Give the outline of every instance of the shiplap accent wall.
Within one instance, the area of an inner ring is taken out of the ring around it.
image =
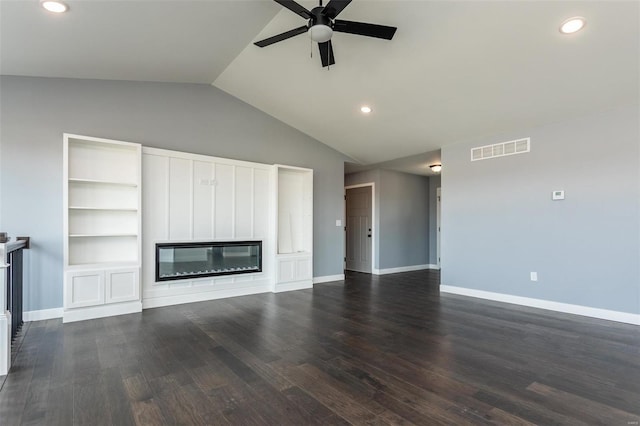
[[[161,306],[271,291],[273,244],[270,226],[270,179],[272,166],[263,164],[143,147],[142,240],[142,296],[144,309]],[[244,240],[263,240],[263,273],[203,278],[155,283],[155,243],[163,242],[219,241],[240,241]]]

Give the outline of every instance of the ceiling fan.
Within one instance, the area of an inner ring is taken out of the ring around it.
[[[302,26],[254,43],[257,47],[265,47],[303,33],[308,32],[312,40],[318,43],[322,65],[324,67],[335,64],[335,62],[331,40],[334,31],[391,40],[398,28],[388,26],[335,19],[352,0],[330,0],[326,6],[322,7],[322,0],[319,0],[319,6],[309,10],[292,0],[273,0],[307,20],[307,25]]]

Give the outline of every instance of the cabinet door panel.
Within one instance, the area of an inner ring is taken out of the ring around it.
[[[277,282],[280,283],[291,282],[296,280],[296,260],[278,260],[278,278]]]
[[[296,280],[304,280],[312,278],[312,262],[311,258],[300,259],[296,260]]]
[[[66,273],[66,280],[65,284],[66,288],[66,308],[75,308],[99,305],[103,305],[105,301],[104,282],[104,273],[101,271],[75,271]]]
[[[119,269],[117,270],[110,270],[106,271],[106,303],[111,303],[138,300],[139,298],[139,273],[138,269]]]

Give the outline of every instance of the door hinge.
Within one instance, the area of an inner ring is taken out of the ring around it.
[[[344,231],[348,230],[347,229],[346,225],[344,228]]]
[[[345,255],[344,259],[345,263],[347,259]]]
[[[344,196],[344,200],[346,201],[347,200],[347,196],[345,194]]]

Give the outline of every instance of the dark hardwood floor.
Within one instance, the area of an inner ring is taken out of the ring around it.
[[[257,295],[146,310],[142,313],[63,325],[59,319],[26,324],[21,345],[0,394],[0,424],[85,425],[233,424],[238,425],[423,424],[575,425],[580,424],[637,425],[640,420],[640,382],[639,327],[439,293],[437,271],[423,271],[377,277],[350,272],[344,282],[317,285],[313,290]]]

